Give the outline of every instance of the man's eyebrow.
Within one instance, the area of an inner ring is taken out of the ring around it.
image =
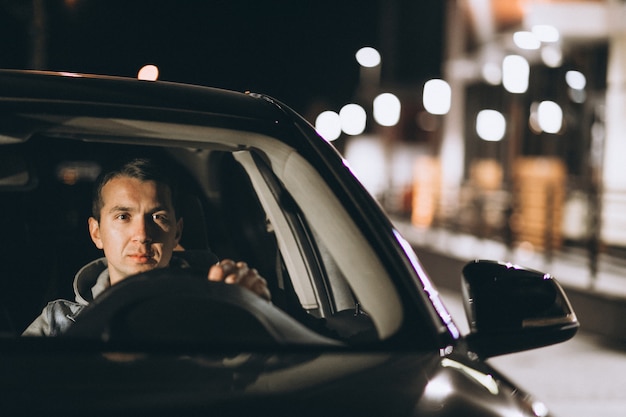
[[[159,212],[161,211],[168,212],[168,213],[173,211],[173,209],[168,207],[164,205],[158,205],[160,206],[156,206],[150,210],[148,211],[151,213]]]
[[[137,210],[130,207],[119,205],[116,206],[113,206],[109,211],[110,213],[121,212],[132,212]],[[153,213],[162,211],[167,212],[173,212],[173,209],[168,207],[164,205],[159,205],[154,207],[147,211],[149,213]]]
[[[109,213],[120,212],[128,212],[133,211],[130,207],[118,205],[117,206],[113,206],[109,211]]]

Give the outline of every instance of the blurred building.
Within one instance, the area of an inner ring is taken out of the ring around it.
[[[522,247],[548,256],[556,250],[581,250],[588,255],[591,273],[595,273],[599,256],[609,253],[622,258],[626,251],[626,166],[621,160],[626,153],[626,55],[626,2],[619,0],[449,0],[430,16],[443,22],[443,33],[416,33],[415,21],[399,17],[411,15],[411,1],[393,0],[383,14],[381,28],[382,69],[362,69],[362,82],[355,98],[366,104],[382,91],[395,93],[403,103],[398,124],[383,126],[372,124],[363,134],[350,137],[341,147],[364,181],[390,212],[403,215],[418,227],[436,227],[501,241],[511,248]],[[415,69],[431,58],[416,56],[410,42],[420,36],[444,39],[439,51],[440,71],[420,72]],[[432,80],[441,81],[447,89],[427,91]],[[431,110],[433,95],[436,101],[448,101],[443,110]]]
[[[374,59],[360,62],[360,82],[352,100],[338,112],[324,112],[324,119],[337,124],[328,128],[328,140],[340,139],[336,144],[364,184],[389,212],[403,216],[419,228],[436,228],[502,242],[511,250],[521,248],[550,257],[556,250],[587,254],[591,274],[595,276],[600,258],[605,254],[616,255],[613,260],[626,256],[626,170],[621,160],[626,153],[626,68],[626,2],[622,0],[458,0],[438,1],[388,0],[381,9],[379,52],[366,47]],[[376,102],[383,96],[388,99],[385,110],[395,109],[391,122],[377,120]],[[357,124],[348,127],[348,115]]]
[[[560,248],[564,241],[583,246],[598,245],[597,250],[618,249],[626,247],[626,172],[621,160],[626,153],[626,41],[626,6],[623,1],[503,0],[449,0],[447,5],[444,77],[451,85],[454,97],[450,112],[445,116],[439,151],[441,161],[444,190],[453,195],[459,195],[461,188],[471,186],[479,193],[485,188],[472,179],[477,170],[500,167],[502,182],[499,187],[511,193],[501,210],[510,210],[508,225],[516,242],[530,243],[542,249]],[[504,135],[495,141],[481,136],[478,116],[482,110],[494,110],[501,114],[506,124]]]

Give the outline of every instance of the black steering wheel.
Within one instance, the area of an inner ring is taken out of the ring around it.
[[[76,319],[76,323],[67,330],[66,337],[106,341],[128,341],[196,342],[220,345],[287,345],[291,344],[308,345],[341,345],[336,341],[322,336],[305,327],[282,311],[250,291],[237,285],[208,281],[206,274],[187,268],[163,268],[129,277],[105,291],[84,309]]]

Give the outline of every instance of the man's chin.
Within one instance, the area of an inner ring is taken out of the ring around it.
[[[151,271],[161,267],[156,263],[146,263],[142,264],[137,264],[128,269],[129,275],[135,275]]]
[[[111,285],[124,280],[125,279],[132,276],[148,272],[161,267],[158,263],[147,263],[143,264],[139,264],[127,265],[124,269],[118,270],[120,272],[116,274],[110,273],[110,279]]]

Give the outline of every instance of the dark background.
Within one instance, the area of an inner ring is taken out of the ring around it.
[[[332,107],[343,105],[353,97],[359,78],[359,69],[353,54],[362,46],[373,46],[380,50],[383,57],[383,81],[389,84],[413,84],[440,75],[443,0],[194,0],[172,1],[140,0],[0,0],[0,68],[28,68],[128,76],[134,77],[143,65],[151,63],[159,67],[161,80],[207,85],[243,91],[248,90],[270,94],[304,113],[312,102],[322,100]],[[38,33],[43,35],[36,57],[34,42]],[[37,10],[43,19],[33,25]]]

